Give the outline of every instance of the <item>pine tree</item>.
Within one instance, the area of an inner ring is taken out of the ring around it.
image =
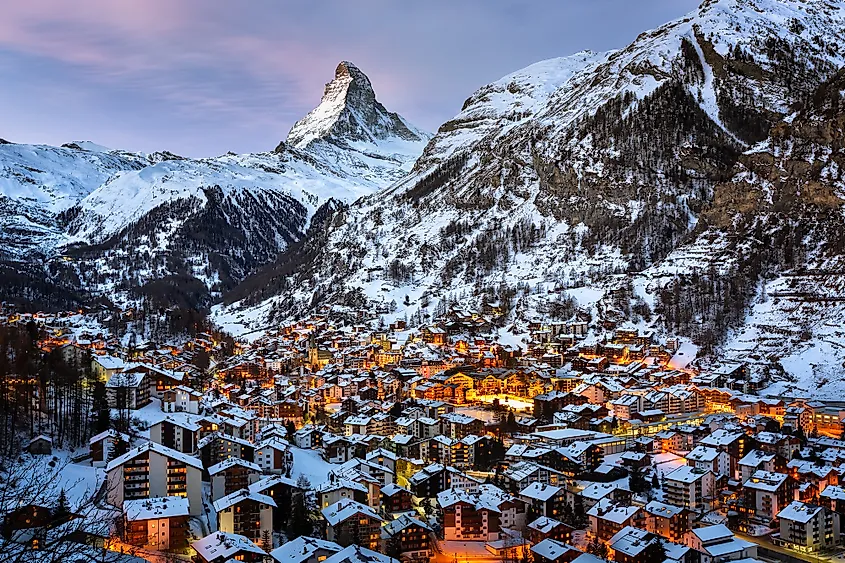
[[[262,549],[268,553],[273,549],[273,542],[271,534],[269,530],[266,529],[262,531]]]
[[[658,477],[656,471],[655,471],[652,476],[651,485],[653,490],[654,489],[660,489],[660,485]]]
[[[59,495],[56,506],[54,510],[54,518],[58,520],[70,514],[70,509],[66,493],[64,488],[62,488]]]
[[[640,560],[643,563],[663,563],[666,559],[666,549],[662,541],[658,538],[651,542],[641,553]]]
[[[98,434],[109,429],[111,424],[111,414],[107,399],[105,384],[97,380],[94,384],[92,392],[92,409],[94,414],[93,427],[93,433]]]
[[[515,416],[513,412],[514,411],[510,411],[507,417],[506,428],[509,433],[513,433],[517,430],[517,426]]]
[[[292,493],[290,515],[288,520],[287,529],[289,538],[294,538],[302,536],[310,536],[313,531],[313,524],[307,502],[308,490],[299,490]]]

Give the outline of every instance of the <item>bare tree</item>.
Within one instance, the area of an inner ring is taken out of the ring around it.
[[[62,491],[78,491],[85,487],[83,482],[69,482],[61,478],[70,464],[58,462],[55,457],[26,457],[5,459],[0,466],[0,518],[3,532],[0,536],[0,563],[29,563],[36,560],[40,563],[82,562],[101,563],[120,561],[120,553],[107,549],[108,539],[114,536],[116,521],[121,515],[116,509],[101,503],[102,488],[95,490],[86,489],[82,495],[63,495]]]

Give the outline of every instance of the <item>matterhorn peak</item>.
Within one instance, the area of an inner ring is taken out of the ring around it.
[[[425,141],[431,136],[414,127],[397,114],[389,111],[378,101],[369,78],[353,62],[341,61],[336,68],[334,79],[326,84],[320,104],[303,118],[294,124],[287,137],[286,144],[303,150],[314,142],[324,141],[343,146],[358,143],[377,145],[382,141],[394,139],[413,142]]]

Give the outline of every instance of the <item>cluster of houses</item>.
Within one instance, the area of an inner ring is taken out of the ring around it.
[[[432,324],[410,328],[402,320],[386,326],[360,316],[333,318],[329,313],[287,325],[223,355],[211,335],[202,335],[183,347],[127,347],[96,336],[84,340],[51,328],[45,348],[61,346],[91,362],[92,372],[105,383],[111,408],[145,412],[144,432],[110,429],[91,438],[87,462],[106,471],[106,501],[121,513],[121,541],[148,551],[188,553],[199,563],[276,560],[281,563],[428,560],[437,553],[510,559],[525,557],[541,563],[634,562],[657,548],[671,562],[696,563],[755,559],[774,547],[815,554],[839,546],[845,508],[845,490],[838,483],[845,454],[840,411],[821,402],[761,397],[743,364],[729,364],[704,372],[692,369],[684,348],[676,339],[660,343],[652,332],[622,328],[597,335],[586,321],[531,323],[523,347],[503,344],[490,335],[491,317],[454,309]],[[308,498],[313,533],[290,538],[291,507],[297,498]],[[208,369],[197,368],[190,355],[200,350],[212,356]],[[49,452],[48,436],[31,443],[32,454]]]

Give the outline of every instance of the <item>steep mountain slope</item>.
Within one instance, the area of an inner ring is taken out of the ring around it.
[[[773,127],[770,138],[742,155],[732,181],[717,186],[712,204],[702,216],[698,239],[717,240],[721,275],[703,274],[701,278],[741,279],[734,292],[734,305],[751,304],[751,310],[741,309],[723,351],[728,359],[750,361],[757,377],[774,381],[767,391],[774,393],[812,392],[816,397],[839,398],[845,390],[840,375],[845,359],[845,331],[841,322],[845,316],[845,233],[842,228],[845,206],[845,72],[841,71],[815,93],[804,109]],[[687,285],[676,297],[664,300],[677,309],[677,301],[697,300],[702,282]],[[714,324],[715,316],[700,310],[694,322]],[[721,316],[730,315],[730,299]]]
[[[341,63],[318,109],[325,117],[316,125],[306,119],[296,124],[291,138],[308,137],[309,142],[280,144],[274,152],[190,160],[170,153],[136,154],[110,150],[90,142],[73,143],[60,148],[10,144],[0,145],[0,207],[4,211],[0,234],[0,255],[9,271],[29,272],[67,288],[122,300],[142,294],[167,302],[168,291],[188,305],[209,305],[211,297],[231,287],[304,235],[314,213],[325,204],[334,209],[339,201],[349,203],[404,176],[429,137],[387,110],[377,101],[368,78],[350,63]],[[350,116],[357,116],[372,135],[366,138],[350,127]],[[335,112],[330,115],[320,110],[329,104]],[[43,263],[46,270],[32,269],[35,262]]]
[[[803,102],[845,62],[841,39],[845,25],[845,2],[816,0],[707,0],[696,12],[640,36],[625,49],[605,54],[584,53],[534,65],[481,89],[468,99],[460,114],[439,129],[408,177],[335,217],[333,230],[320,236],[309,265],[293,276],[278,270],[262,285],[285,293],[268,304],[268,289],[225,308],[229,317],[240,307],[256,305],[278,317],[305,309],[315,302],[360,302],[364,299],[399,304],[397,314],[409,313],[466,295],[476,301],[502,299],[523,316],[534,309],[528,290],[557,291],[590,283],[610,284],[616,274],[635,272],[662,261],[691,235],[717,184],[731,178],[731,169],[743,151],[766,138],[769,128]]]

